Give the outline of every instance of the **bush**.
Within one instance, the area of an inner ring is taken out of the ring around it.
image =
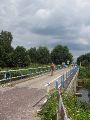
[[[90,78],[90,67],[81,67],[79,73],[79,78],[82,79]]]

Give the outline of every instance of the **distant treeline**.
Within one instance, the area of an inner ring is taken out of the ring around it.
[[[62,64],[62,62],[68,63],[66,62],[69,61],[70,61],[71,64],[72,60],[72,55],[69,51],[68,47],[66,46],[58,45],[50,52],[48,48],[46,47],[41,47],[40,45],[40,47],[36,49],[36,47],[31,48],[27,50],[22,46],[18,46],[14,49],[11,45],[13,38],[12,34],[10,33],[12,32],[2,31],[0,34],[0,66],[1,68],[8,67],[24,67],[28,66],[32,63],[44,64],[48,64],[52,62],[54,62],[56,64]]]
[[[86,66],[90,66],[90,53],[89,53],[82,55],[77,58],[77,64],[79,65]]]

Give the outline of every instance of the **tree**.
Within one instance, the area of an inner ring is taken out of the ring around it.
[[[80,65],[80,62],[82,66],[90,66],[90,53],[88,53],[83,55],[82,55],[77,58],[77,64]]]
[[[47,47],[39,47],[37,50],[37,62],[41,64],[46,64],[50,63],[50,55],[49,51]]]
[[[35,47],[33,48],[31,48],[27,51],[29,56],[31,60],[31,63],[36,63],[37,61],[37,51]]]
[[[8,59],[10,56],[9,55],[13,50],[12,46],[11,45],[12,40],[13,38],[11,33],[6,31],[2,31],[0,34],[0,67],[7,67],[8,65]]]
[[[12,49],[13,49],[11,45],[13,37],[12,36],[11,32],[3,31],[0,33],[0,44],[3,48],[3,50],[4,48],[6,53],[10,53]]]
[[[30,57],[29,57],[25,48],[21,46],[17,46],[15,50],[14,49],[13,58],[13,66],[20,67],[24,67],[29,65],[30,63]]]
[[[67,64],[68,59],[69,60],[71,64],[72,60],[72,55],[69,51],[68,47],[67,46],[57,45],[51,52],[51,58],[52,62],[54,62],[56,64],[62,64],[62,62],[65,62]]]

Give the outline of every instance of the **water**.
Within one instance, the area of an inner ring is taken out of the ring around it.
[[[85,89],[86,88],[82,88],[77,92],[82,93],[82,96],[77,98],[77,100],[83,102],[88,102],[86,103],[90,102],[90,97],[89,93],[90,95],[89,90]]]

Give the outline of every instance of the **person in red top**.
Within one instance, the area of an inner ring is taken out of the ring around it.
[[[55,66],[52,62],[51,67],[51,76],[53,76],[53,73],[55,69]]]

